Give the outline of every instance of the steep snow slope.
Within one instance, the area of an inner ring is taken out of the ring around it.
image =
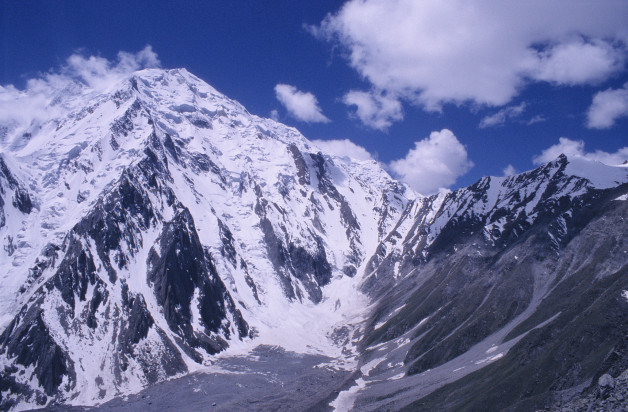
[[[334,334],[334,327],[358,322],[367,302],[357,288],[356,272],[396,221],[408,200],[416,197],[407,187],[392,180],[375,162],[359,162],[323,154],[294,129],[249,114],[242,106],[224,96],[185,70],[144,70],[99,94],[78,83],[60,92],[51,106],[51,119],[22,130],[13,127],[3,141],[3,212],[8,218],[0,229],[0,238],[5,246],[0,262],[3,271],[0,314],[3,407],[18,402],[43,405],[52,401],[81,404],[102,400],[194,369],[211,360],[212,355],[231,346],[241,353],[260,343],[279,344],[287,349],[338,355],[351,336]]]

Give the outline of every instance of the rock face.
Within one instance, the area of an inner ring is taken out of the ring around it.
[[[558,403],[554,409],[562,412],[573,411],[602,410],[619,411],[628,409],[628,369],[615,378],[608,374],[602,375],[598,380],[597,385],[592,385],[586,389],[586,395],[565,403]]]
[[[244,354],[259,344],[327,356],[353,373],[357,383],[343,382],[331,404],[343,408],[444,410],[578,408],[586,399],[601,405],[623,405],[622,379],[627,368],[628,290],[626,229],[628,169],[563,157],[532,171],[505,178],[488,177],[467,188],[425,198],[393,179],[376,163],[324,154],[294,129],[255,116],[185,70],[143,70],[99,93],[79,84],[59,92],[52,105],[56,114],[29,131],[8,128],[0,163],[0,395],[0,410],[68,404],[92,405],[205,367],[221,353]]]

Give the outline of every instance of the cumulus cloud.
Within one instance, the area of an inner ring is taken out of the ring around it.
[[[367,150],[347,139],[340,139],[338,140],[313,140],[312,142],[324,152],[341,157],[348,157],[357,160],[373,160],[373,157]]]
[[[70,56],[64,65],[57,69],[53,69],[37,78],[30,79],[27,83],[26,92],[48,92],[62,89],[73,83],[78,82],[92,89],[101,90],[126,77],[135,71],[146,68],[160,67],[161,63],[149,44],[143,49],[135,54],[123,51],[119,52],[116,60],[112,61],[99,56],[86,56],[80,53],[76,53]]]
[[[626,83],[622,89],[609,89],[599,92],[594,96],[592,104],[587,113],[587,124],[589,128],[604,129],[612,127],[618,118],[628,116],[628,83]]]
[[[502,125],[508,120],[517,118],[521,116],[525,110],[526,106],[526,102],[522,102],[522,103],[516,106],[510,106],[500,110],[493,114],[485,117],[480,121],[479,127],[482,128],[492,127]]]
[[[12,85],[4,86],[0,86],[0,122],[6,127],[13,127],[30,122],[33,117],[45,111],[50,101],[46,94],[40,93],[29,93],[19,90]]]
[[[516,168],[512,165],[510,164],[505,168],[502,170],[503,176],[511,176],[516,174],[517,172]]]
[[[322,113],[316,98],[312,93],[299,91],[295,86],[284,84],[276,84],[275,89],[276,97],[295,119],[309,123],[326,123],[331,121]]]
[[[585,143],[581,140],[572,140],[561,136],[558,143],[549,147],[533,158],[534,164],[540,164],[552,161],[561,154],[564,154],[568,157],[579,157],[597,161],[609,165],[619,165],[628,160],[628,146],[619,149],[614,153],[609,153],[604,151],[598,150],[594,152],[589,152],[585,151]]]
[[[102,57],[89,56],[79,53],[71,55],[61,67],[52,69],[36,78],[29,79],[24,90],[20,90],[12,85],[0,86],[0,122],[5,125],[7,134],[12,130],[32,128],[34,131],[39,120],[49,117],[59,106],[64,104],[64,98],[69,98],[75,94],[90,90],[102,91],[137,70],[152,67],[160,67],[160,62],[156,54],[148,44],[144,49],[136,53],[119,52],[116,60],[111,61]],[[4,140],[7,136],[0,136]]]
[[[581,39],[577,39],[569,43],[558,44],[546,50],[537,53],[531,61],[530,76],[534,79],[558,84],[569,85],[596,83],[603,80],[616,71],[622,68],[622,64],[625,59],[624,50],[618,50],[608,43],[600,40],[594,40],[588,43]]]
[[[355,110],[354,115],[358,117],[363,124],[371,128],[384,131],[388,129],[394,121],[399,121],[403,119],[403,114],[401,102],[397,99],[386,95],[382,93],[371,92],[367,92],[352,90],[343,97],[343,103],[349,106],[355,106]]]
[[[445,129],[432,132],[428,138],[415,142],[415,147],[409,151],[405,157],[390,163],[390,169],[403,181],[420,193],[425,194],[433,193],[444,187],[454,184],[457,178],[469,171],[473,164],[468,158],[467,152],[464,146],[450,130]]]
[[[628,3],[620,1],[592,2],[588,0],[532,0],[511,2],[451,0],[350,0],[335,14],[328,15],[319,26],[309,28],[315,36],[341,46],[350,65],[376,89],[404,99],[429,110],[439,110],[444,103],[472,103],[495,106],[506,105],[527,84],[540,81],[558,85],[595,84],[624,67],[627,53],[626,42],[628,38],[625,20],[628,10]]]

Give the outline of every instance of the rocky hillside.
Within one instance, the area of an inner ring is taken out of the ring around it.
[[[485,178],[467,188],[415,201],[408,207],[397,226],[379,247],[370,264],[374,269],[361,287],[377,301],[362,340],[365,388],[357,398],[358,409],[407,407],[411,410],[535,410],[570,399],[606,372],[616,377],[628,368],[627,340],[628,332],[628,246],[626,235],[626,169],[562,156],[539,169],[506,178]]]

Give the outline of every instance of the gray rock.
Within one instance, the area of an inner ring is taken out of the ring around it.
[[[602,388],[614,388],[615,386],[615,381],[613,377],[608,374],[603,374],[598,380],[598,385]]]

